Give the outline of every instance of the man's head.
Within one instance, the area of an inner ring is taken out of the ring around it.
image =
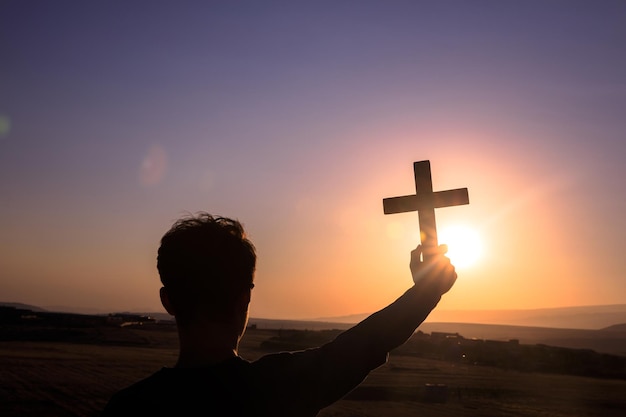
[[[256,260],[255,246],[246,238],[242,225],[238,221],[222,217],[214,217],[207,213],[200,213],[195,216],[186,217],[177,221],[163,237],[158,251],[157,266],[163,286],[162,299],[169,312],[175,315],[179,325],[184,325],[200,320],[208,320],[226,323],[241,317],[235,317],[241,313],[241,299],[249,296],[253,283]],[[247,301],[245,307],[247,312]]]

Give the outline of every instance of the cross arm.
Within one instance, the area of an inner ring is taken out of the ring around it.
[[[468,188],[456,189],[416,195],[411,195],[387,198],[383,199],[384,214],[392,214],[413,211],[417,211],[429,208],[439,208],[460,205],[469,204]]]

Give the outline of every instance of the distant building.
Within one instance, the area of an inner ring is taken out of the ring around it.
[[[448,339],[465,339],[459,333],[441,332],[432,332],[431,334],[431,338],[435,340]]]
[[[106,323],[110,325],[114,325],[122,327],[133,325],[141,325],[149,323],[155,323],[156,321],[153,317],[144,315],[140,315],[125,313],[113,313],[108,315],[106,319]]]

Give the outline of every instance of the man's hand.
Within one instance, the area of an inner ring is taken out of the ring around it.
[[[458,278],[454,267],[445,255],[447,249],[447,245],[441,245],[429,256],[427,261],[422,261],[422,248],[420,244],[411,253],[410,268],[414,282],[425,291],[432,291],[440,296],[448,292]]]

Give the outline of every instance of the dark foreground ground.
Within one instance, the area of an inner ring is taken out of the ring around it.
[[[373,372],[363,384],[344,399],[320,413],[322,417],[467,416],[626,416],[626,380],[525,372],[417,357],[405,349],[391,354],[389,363]],[[175,362],[177,343],[175,329],[144,328],[101,328],[94,339],[69,342],[57,340],[12,340],[0,342],[0,417],[58,416],[97,416],[112,392]],[[241,355],[251,360],[277,347],[262,343],[278,335],[280,331],[249,329],[241,347]],[[333,336],[329,333],[319,333],[320,339]]]

